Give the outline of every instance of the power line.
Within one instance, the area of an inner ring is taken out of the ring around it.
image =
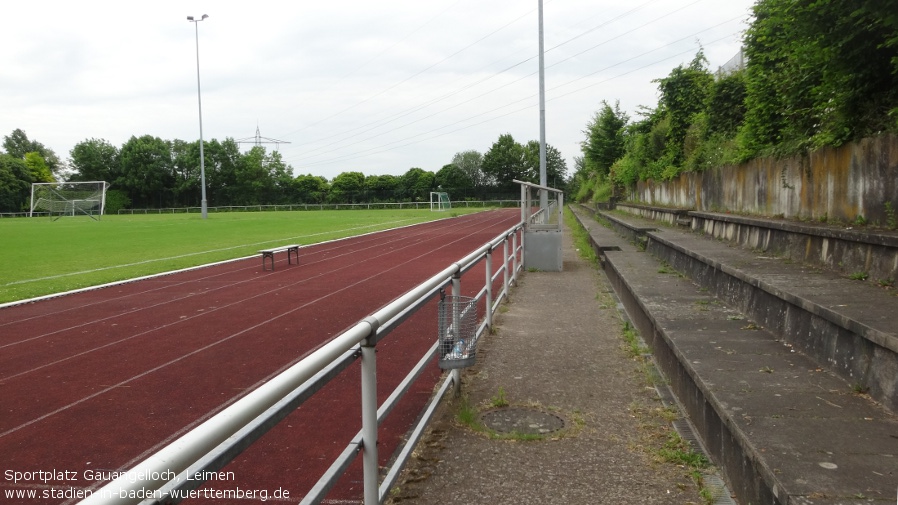
[[[368,102],[430,70],[436,67],[481,42],[510,26],[534,11],[532,10],[527,13],[518,17],[499,28],[475,41],[437,62],[398,82],[368,97],[325,118],[303,127],[290,133],[298,133],[323,122],[332,119],[361,105]]]
[[[379,119],[342,132],[337,133],[326,137],[320,138],[315,141],[302,144],[300,146],[312,144],[325,140],[348,135],[363,129],[361,133],[365,133],[379,127],[384,126],[413,113],[424,109],[429,106],[447,99],[454,96],[505,73],[534,59],[537,56],[531,56],[490,75],[490,76],[482,78],[472,83],[456,89],[455,90],[424,102],[383,119]],[[575,36],[546,50],[547,53],[552,51],[597,30],[638,11],[650,4],[654,3],[659,0],[650,0],[638,6]],[[311,150],[305,154],[313,153],[334,145],[338,144],[346,139],[342,139],[324,145]],[[496,91],[521,80],[521,78],[511,83],[505,84],[486,93],[477,96],[475,99]],[[437,113],[445,112],[445,111],[471,101],[471,99],[443,110]],[[636,29],[646,26],[664,17],[663,16],[642,25]],[[677,9],[667,14],[669,15],[682,9],[692,5],[692,3],[679,9]],[[398,128],[403,128],[418,121],[411,122]],[[491,67],[495,62],[483,67],[481,69]],[[530,13],[528,13],[514,20],[513,23]],[[414,75],[416,76],[422,74],[426,69]],[[533,75],[532,73],[525,76],[525,78]],[[561,63],[559,62],[550,66],[550,67]],[[435,64],[427,68],[434,68]],[[477,43],[476,41],[467,47]],[[702,0],[696,0],[693,4],[695,3]],[[432,117],[432,115],[425,117],[427,118]]]
[[[417,137],[429,134],[475,118],[489,114],[523,101],[535,99],[535,94],[502,106],[435,129],[389,143],[330,159],[303,164],[304,167],[327,165],[356,158],[361,154],[378,154],[413,145],[477,126],[521,112],[532,109],[532,104],[479,122],[422,139],[411,141]],[[546,101],[553,101],[585,90],[607,82],[656,65],[662,62],[679,57],[692,52],[694,48],[686,50],[663,58],[603,80],[548,99]],[[680,42],[685,39],[708,30],[708,28],[694,34],[627,59],[551,89],[554,90],[581,80],[600,72],[634,60],[651,53]],[[732,33],[703,45],[710,46],[729,39],[737,33]],[[407,142],[393,147],[386,148],[401,142]]]
[[[399,126],[390,130],[363,138],[354,137],[352,142],[348,144],[343,144],[348,139],[337,140],[326,145],[306,152],[298,157],[291,157],[289,161],[300,161],[318,157],[356,145],[360,144],[399,130],[433,117],[443,113],[449,110],[483,97],[494,92],[535,75],[535,71],[514,81],[510,82],[464,101],[445,108],[425,116]],[[741,18],[740,16],[717,24],[662,46],[656,48],[629,59],[621,61],[614,65],[609,66],[573,80],[556,87],[552,88],[554,90],[578,81],[632,60],[643,56],[690,38],[695,37],[700,34]],[[624,36],[635,32],[647,26],[695,4],[700,0],[696,1],[659,16],[628,31],[569,57],[552,64],[550,67],[553,67],[591,50],[593,50],[609,42]],[[478,114],[461,121],[462,122],[485,115],[487,113],[496,111],[519,102],[526,99],[514,101],[489,111]],[[421,133],[393,142],[384,145],[387,146],[423,135],[458,123],[458,122],[421,134]],[[399,118],[410,114],[414,111],[422,110],[423,106],[416,109],[411,109],[399,115],[394,116],[389,122],[394,121]],[[342,143],[342,146],[316,154],[311,153]],[[653,2],[649,1],[630,11],[624,14],[629,14]],[[565,44],[570,41],[580,37],[582,34],[575,37],[553,47],[553,49]],[[384,146],[380,146],[352,154],[355,156],[371,150],[380,148]],[[360,133],[366,133],[377,129],[374,127]],[[432,104],[440,100],[436,99],[428,103]],[[458,90],[452,94],[458,94],[461,90]],[[593,31],[597,28],[593,28],[587,31]],[[618,19],[624,15],[613,18]],[[315,164],[322,162],[311,162]]]
[[[487,77],[443,95],[383,119],[370,122],[364,125],[317,140],[316,142],[333,138],[346,136],[359,131],[363,134],[384,126],[434,104],[442,101],[474,87],[505,73],[537,57],[531,56]],[[346,147],[370,140],[406,127],[447,111],[502,89],[534,75],[534,72],[469,99],[388,131],[363,139],[354,138],[352,143]],[[638,6],[548,49],[547,53],[598,29],[608,25],[637,11],[658,0],[650,0]],[[700,1],[696,0],[692,3],[674,10],[641,25],[612,39],[606,40],[603,44],[620,37],[638,30]],[[300,160],[318,156],[311,154],[345,142],[349,138],[343,138],[307,151]],[[499,29],[467,46],[466,49],[494,34],[527,15],[527,13]],[[417,73],[406,81],[436,66],[437,63]],[[602,45],[602,43],[587,50],[592,50]],[[321,154],[326,154],[335,150],[331,149]],[[562,61],[549,66],[554,66],[566,60]],[[309,145],[310,143],[300,144]]]

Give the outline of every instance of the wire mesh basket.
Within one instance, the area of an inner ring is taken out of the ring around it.
[[[476,299],[471,297],[455,296],[445,296],[439,301],[438,312],[439,352],[439,367],[443,369],[452,369],[472,366],[476,359],[475,353],[477,326],[478,321]]]

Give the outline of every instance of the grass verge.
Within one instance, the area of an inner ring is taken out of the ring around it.
[[[583,228],[578,221],[569,207],[565,207],[564,212],[565,223],[571,231],[572,236],[575,248],[580,256],[582,258],[593,265],[598,264],[598,258],[592,246],[590,237],[588,231]]]

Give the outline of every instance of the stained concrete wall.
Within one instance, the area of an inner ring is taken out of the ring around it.
[[[861,215],[870,224],[887,225],[890,216],[885,202],[890,202],[894,212],[898,212],[898,135],[886,134],[836,148],[825,148],[805,156],[777,159],[756,159],[742,165],[682,174],[676,179],[665,182],[642,181],[630,192],[629,200],[649,204],[715,212],[727,212],[833,222],[852,223]]]

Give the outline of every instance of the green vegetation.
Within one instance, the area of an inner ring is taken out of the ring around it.
[[[506,407],[509,405],[504,388],[500,386],[498,390],[497,395],[492,398],[490,402],[492,407],[497,408]]]
[[[472,431],[494,440],[500,440],[524,442],[542,441],[575,436],[585,427],[585,420],[579,409],[571,413],[566,413],[557,408],[545,408],[534,402],[516,405],[530,408],[547,410],[569,418],[573,424],[557,432],[543,434],[514,431],[508,432],[498,432],[485,425],[480,418],[482,412],[489,409],[501,409],[512,405],[506,398],[504,388],[500,387],[497,395],[479,407],[472,405],[468,396],[464,394],[454,400],[455,421]]]
[[[671,431],[668,435],[666,440],[661,448],[657,450],[657,455],[662,461],[683,467],[699,488],[699,493],[706,503],[713,503],[713,492],[705,485],[704,472],[711,467],[711,463],[703,454],[696,452],[689,443],[675,431]]]
[[[894,230],[898,229],[898,216],[896,216],[896,212],[891,202],[885,202],[886,226],[889,230]]]
[[[565,223],[571,231],[574,244],[579,256],[595,266],[598,262],[598,258],[592,246],[588,231],[583,228],[577,220],[572,211],[567,206],[564,210],[564,215]]]
[[[663,274],[680,275],[668,262],[662,261],[657,273]]]
[[[898,132],[898,17],[891,2],[841,2],[834,0],[799,2],[791,0],[758,0],[752,8],[752,19],[743,39],[743,52],[736,65],[712,73],[701,48],[691,62],[677,66],[666,76],[653,80],[658,85],[659,99],[655,106],[641,106],[634,121],[606,101],[586,126],[585,136],[570,187],[575,201],[604,201],[607,189],[600,194],[599,188],[625,187],[644,180],[671,180],[684,171],[697,171],[739,163],[758,157],[797,155],[825,146],[836,146],[885,132]],[[894,230],[897,222],[892,212],[887,226]]]
[[[573,196],[574,201],[608,201],[614,192],[609,176],[612,165],[625,154],[625,139],[624,130],[629,118],[620,108],[617,102],[613,108],[604,100],[600,111],[596,112],[584,131],[586,138],[582,144],[583,157],[575,160],[575,172],[568,187]]]
[[[705,469],[711,465],[705,456],[695,451],[687,441],[674,431],[671,430],[665,443],[658,451],[658,455],[666,462],[684,466],[691,470],[698,470]]]
[[[452,201],[517,199],[519,190],[513,179],[539,183],[539,141],[519,143],[506,133],[484,154],[471,150],[456,153],[450,162],[434,173],[417,167],[410,168],[401,175],[366,175],[357,171],[342,172],[330,180],[314,174],[294,174],[294,169],[283,160],[277,151],[269,152],[261,145],[242,152],[234,139],[204,141],[203,148],[207,200],[209,207],[272,205],[414,202],[429,202],[431,191],[447,192]],[[35,182],[70,181],[107,181],[112,187],[107,196],[107,212],[113,214],[120,209],[145,209],[199,207],[201,197],[199,143],[164,139],[150,135],[133,136],[119,148],[102,139],[91,138],[78,143],[70,152],[70,162],[64,166],[52,150],[28,138],[24,131],[17,129],[4,138],[0,152],[0,212],[16,213],[28,210],[31,184]],[[557,149],[547,144],[547,172],[549,185],[561,188],[565,185],[567,174],[566,162]]]
[[[448,217],[444,213],[416,210],[354,211],[267,212],[213,214],[205,221],[197,214],[130,216],[105,216],[99,222],[84,218],[63,218],[56,221],[40,218],[0,219],[0,236],[12,238],[0,241],[0,303],[23,299],[255,254],[260,248],[288,243],[309,244]]]
[[[462,395],[459,399],[456,408],[456,412],[455,416],[457,421],[461,424],[467,426],[473,430],[480,432],[486,428],[479,422],[479,412],[477,408],[471,405],[470,401],[467,395]]]
[[[625,321],[622,331],[622,335],[624,340],[627,353],[631,358],[640,358],[650,351],[641,342],[638,332],[634,326],[629,321]]]
[[[540,148],[540,141],[532,140],[525,144],[520,144],[509,134],[502,134],[498,139],[484,155],[481,167],[483,172],[490,180],[495,181],[496,187],[502,193],[514,194],[519,191],[519,186],[513,182],[514,179],[537,183],[539,182],[540,164],[539,158]],[[546,165],[547,185],[558,188],[563,187],[566,176],[566,163],[560,152],[553,146],[546,144]]]

